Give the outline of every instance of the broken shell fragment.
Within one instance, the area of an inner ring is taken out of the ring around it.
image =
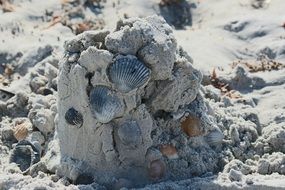
[[[68,109],[66,113],[65,114],[65,119],[68,124],[77,126],[79,129],[83,124],[83,117],[81,113],[76,110],[72,107],[73,108]]]
[[[115,94],[115,93],[105,86],[100,86],[100,85],[93,88],[90,93],[90,102],[92,111],[95,117],[99,122],[103,123],[107,123],[109,122],[116,117],[116,114],[120,112],[123,108],[123,106],[119,99]]]
[[[178,157],[177,151],[175,147],[169,144],[165,145],[161,145],[160,148],[160,152],[169,159],[177,159]]]
[[[123,143],[124,144],[128,146],[134,146],[140,144],[142,140],[140,127],[139,126],[136,121],[125,121],[120,127],[119,125],[118,131],[118,135],[121,140]]]
[[[150,76],[150,69],[149,69],[141,62],[138,59],[130,57],[122,57],[118,59],[114,61],[114,63],[110,65],[108,72],[109,77],[111,82],[113,82],[117,88],[121,91],[125,93],[129,92],[144,85],[148,80]]]
[[[16,125],[16,126],[13,131],[14,135],[15,138],[19,141],[24,140],[28,135],[28,127],[24,124],[26,123],[24,123],[20,124]]]
[[[22,140],[16,145],[12,152],[10,156],[10,163],[16,163],[22,172],[24,172],[28,171],[31,166],[36,163],[40,161],[41,152],[40,147],[37,146],[37,144],[34,144],[26,140]]]
[[[148,173],[151,179],[154,180],[158,180],[160,179],[165,175],[166,171],[166,167],[165,163],[161,160],[156,160],[151,162],[148,169]]]
[[[189,137],[193,137],[202,135],[202,131],[200,127],[201,123],[200,125],[200,121],[197,117],[190,115],[186,118],[186,119],[182,121],[181,125],[182,129]]]
[[[5,90],[1,89],[0,90],[0,101],[6,102],[7,101],[15,95],[15,94]]]
[[[224,135],[220,129],[216,129],[212,131],[207,135],[206,134],[205,139],[209,145],[217,145],[222,143],[224,136]]]

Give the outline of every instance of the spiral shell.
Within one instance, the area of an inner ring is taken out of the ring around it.
[[[148,80],[150,76],[150,69],[149,69],[141,62],[138,59],[130,57],[122,57],[115,60],[116,61],[112,64],[111,64],[108,70],[108,74],[111,82],[113,82],[117,88],[121,91],[125,93],[129,92],[144,85]]]
[[[148,173],[150,177],[152,180],[156,180],[160,179],[165,175],[166,171],[166,167],[165,163],[161,160],[156,160],[151,162],[148,169]]]
[[[96,86],[91,90],[90,95],[90,102],[92,111],[95,117],[99,122],[103,123],[107,123],[109,122],[116,117],[116,114],[121,112],[124,108],[122,103],[119,98],[115,95],[115,93],[108,88],[109,87],[98,85],[100,86]]]
[[[205,139],[209,145],[217,145],[222,143],[224,136],[224,135],[220,129],[216,129],[212,131],[207,135],[206,134]]]
[[[40,161],[41,152],[40,149],[40,144],[38,148],[36,145],[26,140],[22,140],[16,145],[12,152],[10,156],[10,163],[16,163],[19,167],[22,172],[24,172],[28,170],[32,165]]]
[[[28,130],[29,132],[28,128],[25,123],[21,123],[23,124],[16,125],[16,126],[13,131],[14,133],[14,137],[19,141],[23,140],[24,139],[28,136]]]
[[[83,124],[83,117],[81,113],[76,110],[72,107],[73,108],[68,109],[65,114],[65,119],[68,124],[77,126],[79,129]]]
[[[139,126],[136,121],[125,121],[120,127],[119,125],[118,131],[118,135],[121,140],[123,143],[124,144],[130,146],[134,146],[139,144],[142,142],[141,131]]]

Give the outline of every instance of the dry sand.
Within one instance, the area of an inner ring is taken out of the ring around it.
[[[285,92],[285,18],[284,14],[285,4],[282,0],[198,0],[169,5],[159,5],[160,0],[132,0],[108,1],[97,4],[92,1],[54,0],[33,0],[29,1],[21,0],[6,1],[2,0],[0,4],[0,88],[0,129],[1,133],[0,150],[0,189],[106,189],[103,185],[95,183],[88,185],[75,185],[73,180],[58,177],[57,165],[60,159],[55,130],[58,121],[57,108],[58,74],[64,52],[64,42],[85,30],[98,30],[103,28],[113,31],[119,19],[134,17],[145,17],[157,14],[163,16],[172,27],[177,43],[193,58],[193,66],[204,74],[200,93],[208,108],[207,114],[214,118],[215,122],[225,136],[221,146],[206,146],[199,139],[189,140],[189,148],[179,152],[180,156],[189,158],[184,178],[181,174],[183,163],[176,160],[167,163],[180,170],[175,172],[182,180],[155,181],[141,189],[285,189],[285,102],[282,97]],[[9,164],[9,157],[16,143],[23,137],[31,141],[37,141],[41,144],[42,154],[41,161],[31,167],[28,175],[24,175],[15,164]],[[26,128],[17,135],[14,130],[23,122]],[[179,117],[179,113],[175,113],[174,117]]]

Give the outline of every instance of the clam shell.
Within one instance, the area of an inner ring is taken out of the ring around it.
[[[216,129],[212,131],[207,135],[206,134],[205,139],[209,145],[218,145],[222,143],[224,136],[224,135],[220,129]]]
[[[92,111],[95,117],[99,122],[103,123],[107,123],[109,122],[116,117],[116,114],[121,112],[124,107],[120,100],[115,94],[115,93],[108,88],[109,87],[98,85],[100,86],[96,86],[91,90],[90,95],[90,102]]]
[[[134,146],[140,144],[142,141],[141,131],[139,126],[136,121],[126,121],[126,122],[119,126],[118,131],[118,135],[121,140],[125,145],[132,146],[132,145]]]
[[[13,131],[14,133],[14,137],[19,141],[23,140],[24,139],[28,136],[28,130],[29,132],[27,125],[26,127],[25,123],[21,123],[23,124],[16,125],[16,126]]]
[[[169,144],[165,145],[161,145],[160,148],[160,152],[169,159],[176,159],[178,158],[177,149],[173,146]]]
[[[156,161],[152,161],[149,166],[148,171],[149,176],[152,180],[156,180],[160,179],[165,175],[166,171],[166,167],[165,163],[161,160],[154,160]]]
[[[150,76],[150,69],[149,69],[141,62],[138,59],[129,57],[122,57],[117,59],[114,63],[109,66],[108,73],[109,78],[111,82],[115,84],[116,88],[125,93],[129,92],[144,85],[148,80]]]
[[[81,113],[76,110],[72,107],[73,108],[68,109],[65,114],[65,119],[68,124],[77,126],[79,129],[83,124],[83,117]]]
[[[12,163],[16,163],[19,167],[22,172],[24,172],[28,170],[32,165],[40,161],[40,157],[41,155],[39,147],[37,147],[32,143],[26,140],[22,140],[16,145],[11,154],[9,162]]]
[[[190,115],[187,118],[181,122],[181,127],[184,132],[190,137],[193,137],[202,135],[203,133],[200,127],[201,123],[200,125],[200,121],[197,117]]]

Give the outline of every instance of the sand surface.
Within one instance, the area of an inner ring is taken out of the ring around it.
[[[202,71],[203,77],[200,93],[209,107],[209,115],[213,116],[225,136],[222,145],[218,147],[199,148],[199,144],[193,144],[192,150],[199,155],[194,165],[199,165],[202,159],[198,153],[208,150],[214,152],[217,167],[211,169],[211,163],[200,169],[193,168],[192,178],[176,181],[159,181],[141,188],[146,189],[285,189],[285,102],[283,96],[285,92],[285,2],[281,0],[189,0],[180,5],[162,5],[160,0],[107,0],[98,4],[94,1],[76,0],[13,0],[9,1],[1,0],[0,5],[0,135],[0,189],[106,189],[103,185],[95,183],[88,185],[76,185],[76,182],[66,178],[59,178],[55,168],[59,161],[59,155],[56,143],[53,139],[57,137],[55,130],[57,122],[57,110],[58,74],[64,52],[64,43],[83,31],[105,29],[113,31],[119,19],[150,16],[156,14],[161,15],[173,28],[173,32],[177,42],[193,58],[193,67]],[[28,133],[22,135],[29,140],[40,141],[42,152],[42,159],[38,164],[34,165],[28,175],[24,175],[15,164],[9,164],[9,158],[14,146],[21,137],[14,134],[19,123],[25,123]],[[194,155],[191,161],[195,162]]]

